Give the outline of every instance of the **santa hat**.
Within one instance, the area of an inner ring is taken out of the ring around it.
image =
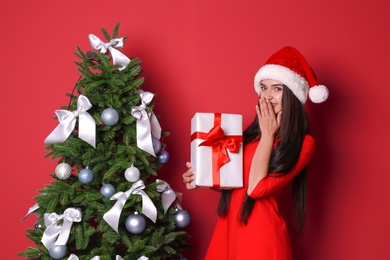
[[[278,51],[269,58],[264,66],[262,66],[256,74],[254,80],[255,91],[260,95],[261,89],[260,82],[266,79],[270,79],[278,81],[286,85],[303,104],[307,101],[307,95],[311,101],[315,103],[320,103],[325,101],[329,95],[329,91],[324,85],[320,85],[313,71],[301,53],[291,46],[287,46]]]

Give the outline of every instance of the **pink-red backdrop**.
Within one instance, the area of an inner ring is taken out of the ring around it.
[[[190,260],[203,258],[216,219],[215,208],[218,196],[215,192],[207,190],[186,191],[180,178],[189,157],[190,120],[195,112],[219,112],[243,114],[245,127],[253,119],[256,97],[253,87],[253,76],[270,54],[287,44],[295,46],[306,56],[322,83],[328,86],[331,94],[327,102],[319,105],[307,104],[318,148],[311,165],[308,181],[308,221],[304,235],[299,238],[292,229],[291,236],[295,259],[303,260],[390,259],[389,242],[389,188],[388,149],[389,145],[388,82],[390,52],[388,2],[384,0],[370,1],[334,0],[222,1],[145,0],[87,1],[27,1],[1,1],[0,7],[1,49],[0,73],[2,125],[0,138],[2,179],[1,186],[1,259],[20,259],[15,255],[32,243],[24,237],[26,229],[34,225],[35,217],[31,216],[22,223],[22,218],[32,204],[36,191],[50,181],[56,164],[44,158],[43,140],[58,123],[52,119],[55,110],[68,102],[64,92],[71,91],[78,76],[73,63],[75,46],[89,49],[87,34],[93,33],[101,37],[100,27],[111,30],[116,22],[121,22],[120,34],[129,36],[123,51],[126,55],[142,58],[145,79],[144,89],[155,93],[156,110],[163,128],[172,134],[166,141],[171,158],[159,176],[169,182],[174,189],[184,193],[182,206],[190,212],[192,220],[187,230],[192,236],[191,242],[193,247],[185,256]],[[281,202],[282,211],[291,225],[289,196],[284,192]]]

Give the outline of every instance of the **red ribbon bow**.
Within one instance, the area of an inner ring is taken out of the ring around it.
[[[199,144],[199,146],[210,146],[212,149],[212,156],[213,188],[220,188],[220,168],[224,165],[231,161],[230,160],[227,150],[228,150],[232,153],[238,153],[240,148],[240,144],[242,141],[242,136],[225,136],[224,132],[220,125],[221,123],[221,113],[216,113],[214,117],[214,125],[208,133],[196,132],[191,136],[191,141],[198,138],[206,140]]]
[[[238,138],[226,136],[225,137],[224,132],[220,125],[215,125],[209,132],[206,137],[206,140],[198,146],[211,146],[213,150],[213,154],[217,155],[217,170],[219,171],[222,166],[226,164],[231,161],[226,150],[228,150],[233,153],[238,153],[239,149],[240,140]]]

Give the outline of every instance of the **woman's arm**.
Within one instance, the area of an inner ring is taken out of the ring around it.
[[[256,110],[259,121],[259,124],[261,132],[261,139],[257,147],[252,160],[249,176],[249,180],[247,192],[249,196],[258,183],[268,175],[268,171],[270,158],[272,151],[274,142],[275,134],[279,128],[281,120],[281,116],[282,112],[280,112],[276,116],[271,104],[268,99],[260,98],[259,101],[259,105],[256,106]]]
[[[303,141],[302,148],[297,161],[293,168],[289,172],[282,175],[275,173],[270,173],[257,184],[254,188],[251,193],[247,194],[254,199],[264,197],[279,191],[301,171],[311,160],[314,153],[316,144],[314,139],[310,135],[306,135]]]
[[[249,176],[249,180],[247,192],[249,196],[258,183],[268,175],[268,169],[269,163],[274,141],[274,137],[266,137],[262,136],[261,140],[258,145],[254,154],[253,159],[251,165]]]

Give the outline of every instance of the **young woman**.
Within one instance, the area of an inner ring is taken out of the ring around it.
[[[315,75],[305,59],[295,48],[288,46],[283,48],[270,57],[265,65],[261,67],[255,76],[255,89],[259,96],[259,102],[256,106],[256,116],[254,121],[244,132],[244,188],[222,191],[218,209],[219,216],[205,259],[224,260],[258,259],[265,260],[283,260],[292,259],[290,243],[285,222],[279,213],[276,197],[289,181],[293,181],[293,190],[294,200],[297,216],[298,226],[302,227],[305,215],[305,189],[306,167],[312,157],[315,147],[315,141],[309,133],[310,129],[308,118],[303,106],[308,96],[312,102],[319,103],[325,101],[329,95],[326,86],[319,85]],[[187,163],[188,170],[183,175],[183,180],[186,185],[187,189],[196,189],[191,183],[194,179],[194,173],[191,169],[191,163]]]

